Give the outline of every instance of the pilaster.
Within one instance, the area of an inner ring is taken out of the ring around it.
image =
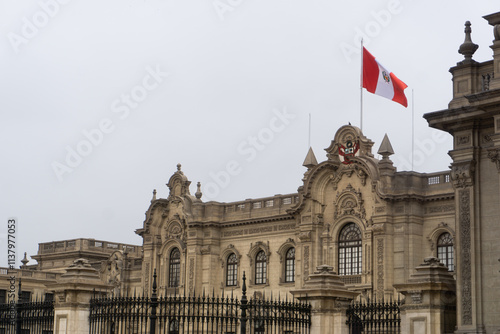
[[[411,275],[408,283],[395,285],[396,290],[405,296],[405,303],[401,307],[401,329],[402,333],[452,333],[456,326],[455,308],[456,294],[455,296],[456,286],[452,275],[448,270],[446,266],[439,262],[438,258],[429,257],[423,260],[425,262],[416,268],[416,273]]]
[[[74,261],[75,262],[66,269],[66,273],[62,275],[60,281],[56,283],[46,286],[55,292],[55,307],[54,314],[55,318],[54,325],[54,334],[89,334],[90,300],[96,291],[105,291],[112,286],[102,282],[96,269],[92,268],[87,260],[82,258]]]
[[[314,273],[309,275],[309,280],[305,282],[303,289],[292,290],[291,292],[294,297],[302,301],[306,301],[311,304],[312,308],[311,324],[311,334],[348,334],[349,330],[345,320],[347,320],[346,311],[349,305],[357,296],[358,292],[349,291],[331,266],[323,265],[318,267]]]
[[[493,43],[490,47],[493,51],[494,76],[490,83],[490,89],[495,89],[500,88],[500,13],[494,13],[494,14],[483,16],[493,28],[494,39]]]

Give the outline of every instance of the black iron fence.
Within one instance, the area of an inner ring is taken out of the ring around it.
[[[401,333],[401,327],[400,308],[401,302],[400,300],[394,301],[372,301],[368,299],[366,302],[353,302],[347,310],[347,324],[349,327],[349,333],[354,334],[361,333],[366,334],[373,333],[396,334]]]
[[[19,284],[18,299],[5,304],[0,304],[0,334],[52,334],[54,325],[54,305],[53,300],[46,300],[24,301],[22,297],[21,286],[21,280],[19,280]]]
[[[247,299],[246,290],[245,275],[243,275],[242,297],[239,299],[232,296],[220,297],[214,295],[158,297],[156,289],[156,271],[153,282],[153,292],[151,297],[97,297],[92,299],[90,303],[90,334],[146,334],[167,333],[171,334],[186,333],[256,334],[271,333],[284,333],[309,334],[311,321],[311,310],[310,305],[286,300],[258,299]]]

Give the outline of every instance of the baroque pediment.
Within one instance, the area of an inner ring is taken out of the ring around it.
[[[346,188],[342,191],[337,194],[335,202],[334,219],[338,219],[345,216],[353,216],[363,220],[365,220],[366,216],[366,212],[364,207],[364,203],[361,192],[353,188],[351,184],[348,184]]]

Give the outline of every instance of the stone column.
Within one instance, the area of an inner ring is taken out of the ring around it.
[[[317,266],[317,270],[309,276],[309,278],[305,283],[303,288],[291,291],[292,295],[299,300],[311,303],[312,307],[312,319],[311,334],[348,334],[349,332],[346,323],[347,318],[346,313],[347,308],[353,299],[357,297],[358,293],[348,290],[337,274],[333,271],[333,267],[325,265]]]
[[[58,283],[49,285],[48,284],[47,288],[54,291],[55,299],[55,308],[54,313],[55,317],[54,326],[54,334],[89,334],[89,324],[90,306],[89,302],[95,291],[109,290],[111,286],[102,282],[96,269],[92,268],[86,259],[76,259],[66,270],[66,273],[62,275]]]
[[[401,315],[401,333],[427,334],[436,333],[442,334],[451,333],[455,330],[456,322],[456,283],[452,275],[444,264],[440,263],[438,259],[434,257],[429,257],[424,259],[424,263],[416,268],[416,273],[411,275],[407,283],[394,285],[397,291],[405,296],[405,303],[400,307]]]

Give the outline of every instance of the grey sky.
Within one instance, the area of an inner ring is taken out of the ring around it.
[[[305,169],[301,166],[308,149],[308,114],[312,114],[311,144],[319,161],[325,160],[325,152],[337,129],[348,122],[359,126],[359,90],[360,64],[357,37],[364,34],[366,48],[410,87],[405,91],[411,107],[411,89],[415,95],[415,171],[432,172],[446,169],[450,161],[446,153],[451,147],[451,138],[428,128],[421,114],[446,108],[451,98],[451,76],[447,70],[463,58],[457,51],[464,38],[464,21],[472,21],[472,40],[480,46],[473,59],[482,61],[491,59],[492,27],[481,17],[499,10],[497,1],[427,1],[295,1],[207,0],[203,1],[133,0],[114,1],[46,0],[32,1],[0,0],[0,149],[2,160],[0,179],[0,220],[6,225],[8,217],[15,216],[19,221],[17,256],[36,254],[38,242],[84,237],[139,244],[143,241],[133,232],[141,226],[154,188],[162,198],[168,195],[166,184],[179,162],[192,184],[190,193],[195,193],[197,180],[205,187],[203,200],[232,201],[296,192]],[[374,143],[375,154],[386,132],[396,153],[392,158],[399,170],[411,170],[411,109],[365,92],[363,131]],[[0,266],[6,266],[6,251],[0,251]],[[1,241],[5,244],[6,227],[0,233]],[[71,151],[85,153],[79,160]]]

